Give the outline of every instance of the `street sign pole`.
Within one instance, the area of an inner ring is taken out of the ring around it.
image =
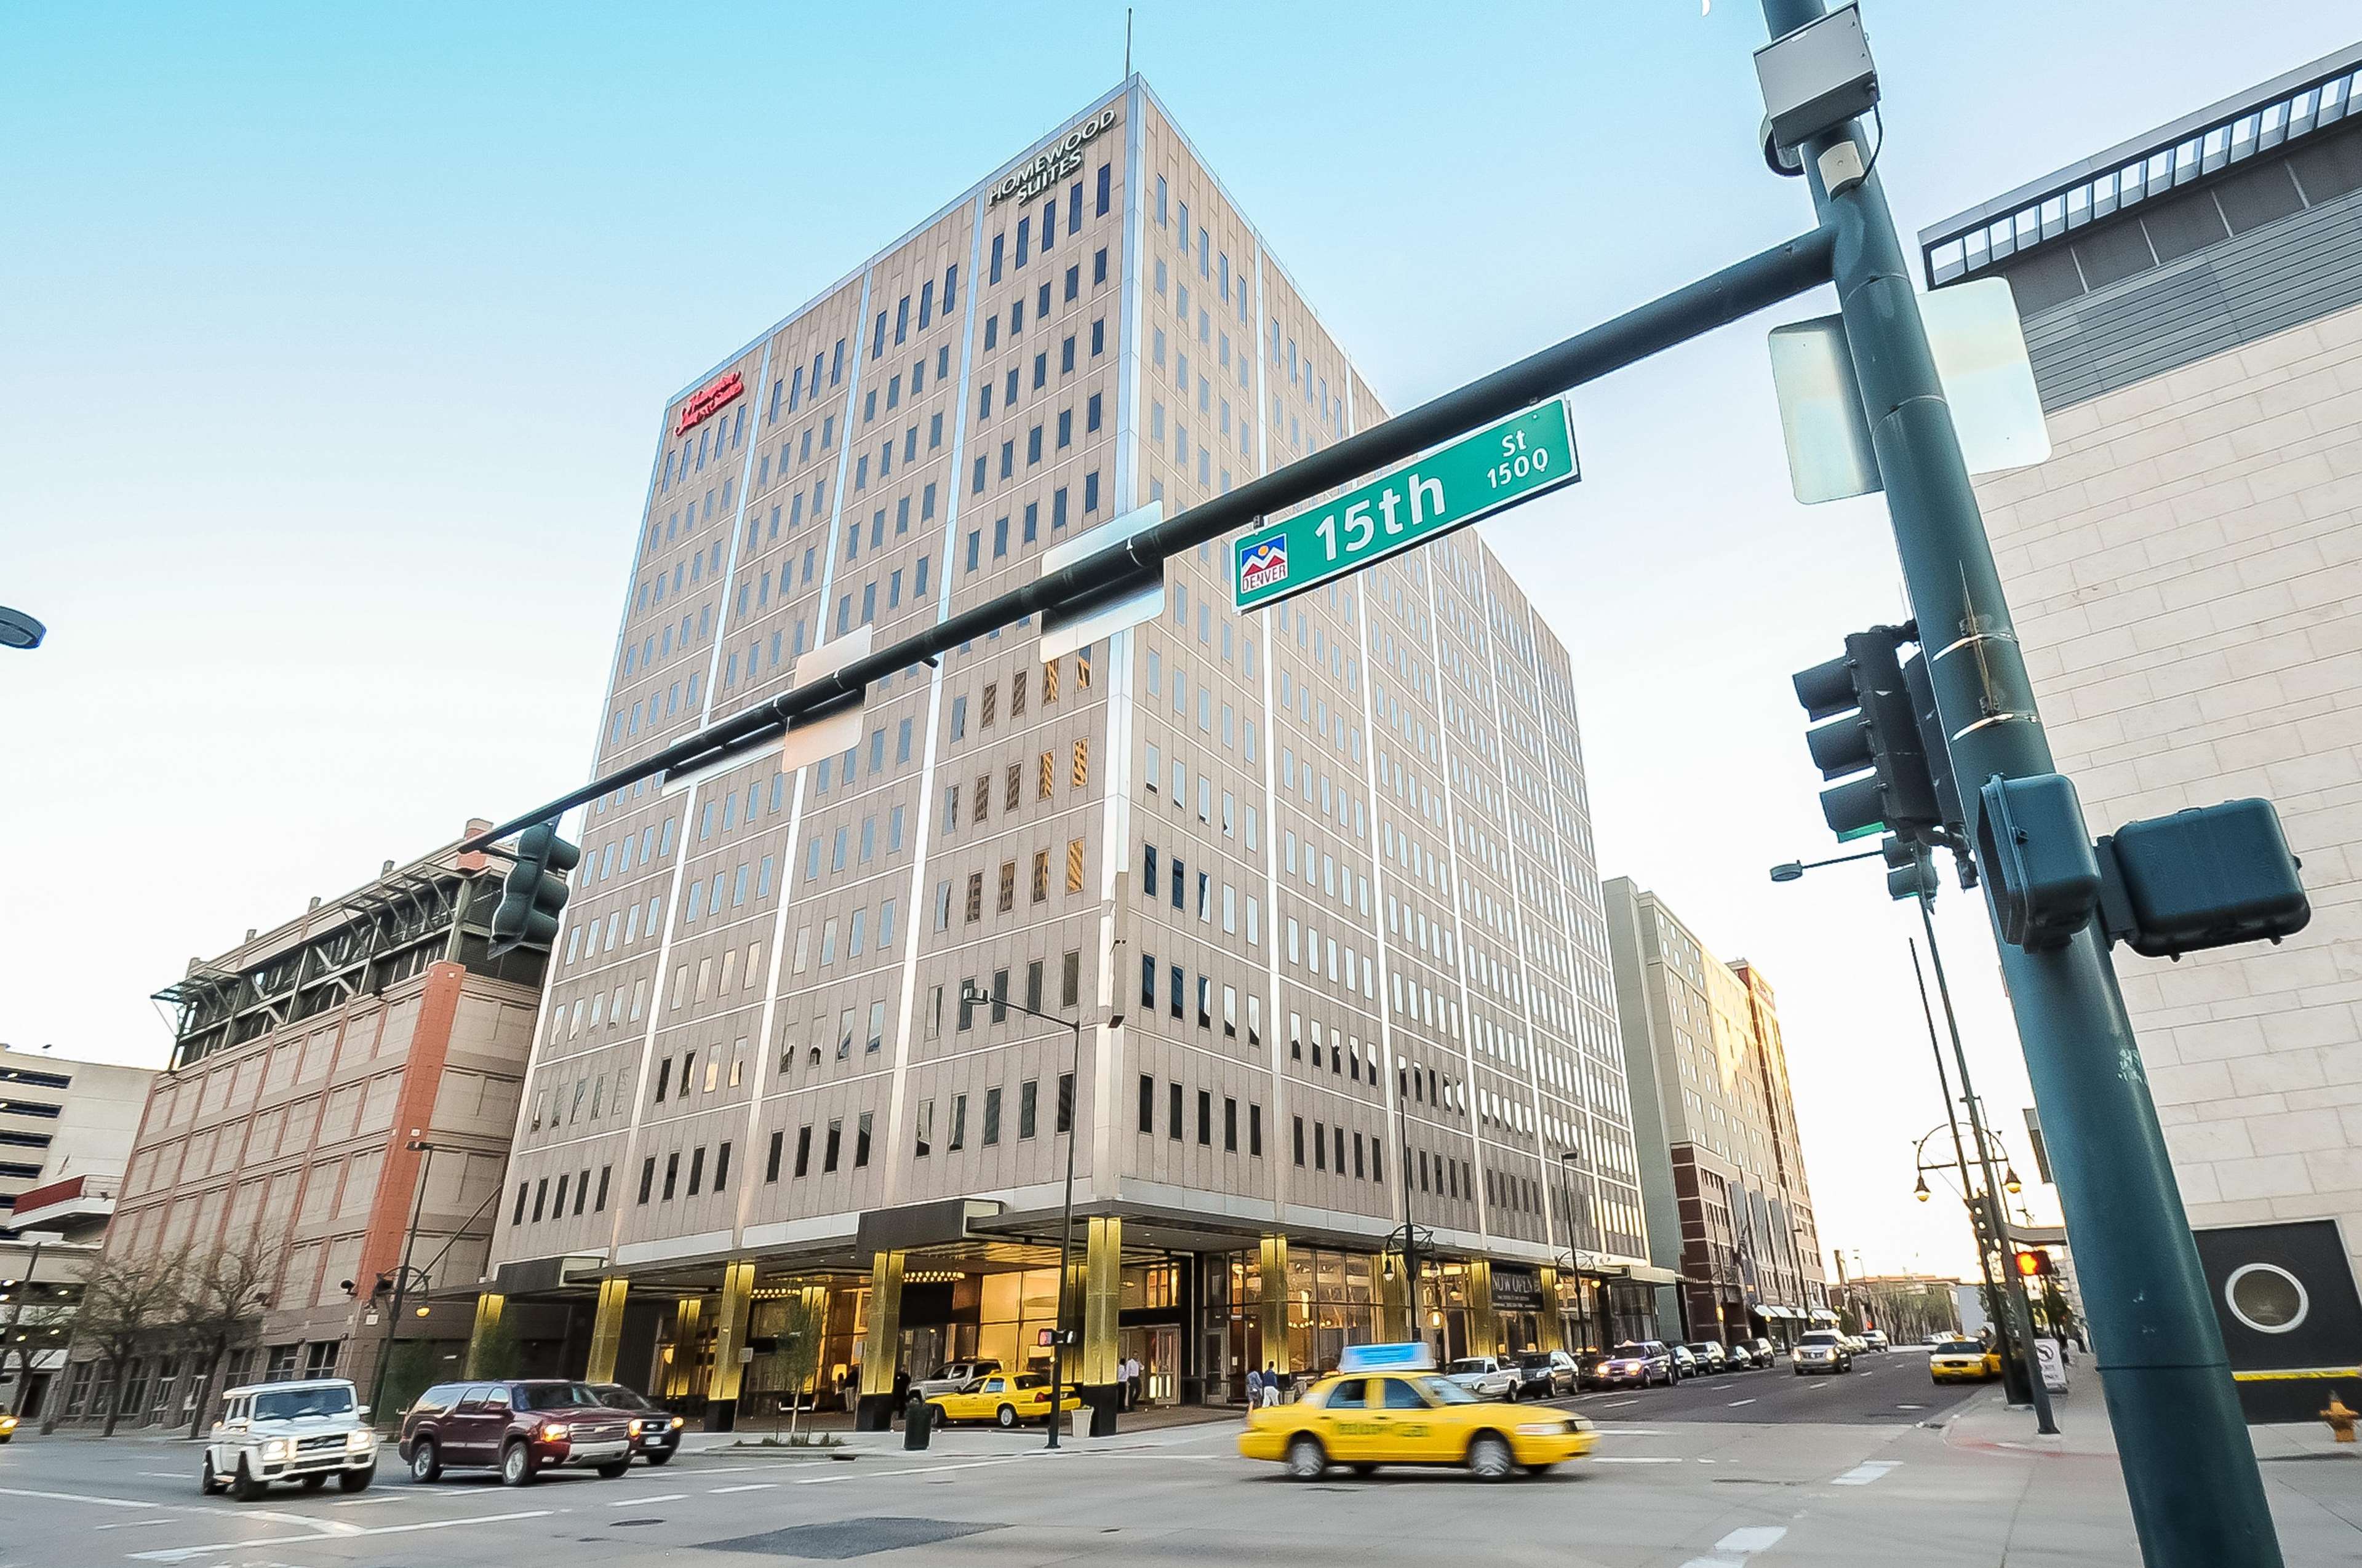
[[[2003,941],[1997,945],[2085,1289],[2093,1341],[2144,1560],[2154,1568],[2279,1568],[2282,1559],[2191,1233],[2104,938],[2094,918],[2061,947],[2032,952]],[[1989,780],[2049,774],[2056,769],[1920,315],[1908,267],[1870,155],[1834,196],[1821,179],[1822,157],[1843,143],[1871,146],[1858,119],[1810,137],[1799,151],[1824,226],[1835,234],[1834,280],[1913,609],[1924,635],[1944,732],[1970,818],[1981,810],[1976,790]],[[1782,37],[1823,17],[1823,0],[1762,0],[1772,36]]]

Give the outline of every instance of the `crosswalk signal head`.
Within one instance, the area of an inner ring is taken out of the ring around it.
[[[571,891],[566,876],[581,861],[581,848],[559,837],[554,821],[525,828],[518,836],[514,860],[503,884],[501,900],[492,916],[490,955],[497,957],[520,947],[550,948],[560,929],[560,915]]]
[[[2036,1278],[2049,1275],[2053,1270],[2047,1252],[2038,1249],[2027,1249],[2015,1252],[2014,1265],[2019,1275],[2025,1278]]]

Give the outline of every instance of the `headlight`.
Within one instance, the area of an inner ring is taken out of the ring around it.
[[[1562,1435],[1570,1430],[1565,1422],[1523,1423],[1515,1429],[1517,1435],[1533,1437]]]
[[[282,1462],[288,1457],[290,1450],[289,1443],[282,1439],[272,1439],[265,1441],[261,1446],[261,1456],[266,1463]]]
[[[670,1421],[670,1427],[678,1431],[684,1424],[684,1418],[675,1415]]]
[[[347,1445],[348,1452],[363,1452],[374,1447],[374,1434],[366,1430],[356,1430],[348,1434]]]
[[[641,1435],[643,1429],[642,1419],[635,1418],[629,1423],[628,1429],[630,1435],[636,1436]]]
[[[568,1434],[568,1428],[564,1422],[545,1422],[541,1429],[541,1436],[546,1440],[565,1440]]]

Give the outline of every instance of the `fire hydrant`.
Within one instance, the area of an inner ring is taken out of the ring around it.
[[[2362,1413],[2345,1407],[2337,1393],[2334,1391],[2331,1401],[2327,1408],[2320,1413],[2331,1429],[2334,1441],[2341,1443],[2352,1443],[2356,1441],[2356,1417]]]

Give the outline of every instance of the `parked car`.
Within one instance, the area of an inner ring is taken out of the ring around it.
[[[1694,1353],[1684,1343],[1672,1343],[1668,1349],[1677,1381],[1700,1376],[1705,1370]]]
[[[1002,1364],[993,1358],[974,1358],[944,1364],[930,1376],[915,1380],[910,1386],[911,1391],[919,1395],[922,1399],[960,1391],[977,1379],[1002,1372]]]
[[[378,1441],[366,1421],[368,1408],[356,1403],[354,1385],[341,1379],[312,1379],[246,1386],[227,1390],[222,1418],[214,1423],[201,1458],[201,1492],[209,1496],[226,1490],[240,1502],[257,1500],[274,1483],[295,1480],[308,1490],[318,1490],[334,1475],[344,1492],[366,1490],[374,1476]]]
[[[1444,1378],[1464,1388],[1481,1400],[1515,1400],[1518,1397],[1519,1374],[1515,1362],[1509,1358],[1486,1355],[1465,1357],[1451,1362],[1443,1370]]]
[[[562,1380],[516,1379],[436,1385],[420,1396],[404,1417],[399,1435],[399,1451],[418,1483],[432,1483],[447,1468],[494,1468],[507,1485],[531,1485],[545,1469],[592,1466],[603,1479],[621,1477],[629,1466],[634,1411],[608,1407],[589,1384]]]
[[[6,1444],[12,1439],[17,1425],[17,1418],[12,1414],[0,1413],[0,1444]]]
[[[1575,1392],[1579,1380],[1579,1370],[1573,1358],[1562,1350],[1522,1352],[1514,1359],[1518,1379],[1514,1396],[1518,1398],[1552,1398]]]
[[[633,1413],[629,1430],[631,1450],[655,1467],[668,1463],[678,1451],[683,1419],[662,1408],[636,1391],[618,1384],[594,1384],[590,1386],[607,1408]]]
[[[1579,1390],[1591,1389],[1601,1386],[1597,1380],[1597,1367],[1606,1357],[1604,1353],[1592,1348],[1573,1354],[1576,1370],[1576,1386]]]
[[[1595,1386],[1605,1388],[1626,1386],[1672,1386],[1678,1378],[1669,1347],[1660,1341],[1621,1342],[1613,1347],[1594,1367]]]
[[[1882,1331],[1871,1329],[1866,1331],[1860,1337],[1867,1350],[1873,1352],[1884,1352],[1891,1348],[1888,1336]]]
[[[941,1421],[947,1425],[955,1421],[991,1421],[1006,1430],[1025,1422],[1052,1420],[1052,1379],[1040,1374],[1005,1375],[998,1372],[978,1377],[959,1390],[927,1397]],[[1080,1389],[1070,1382],[1055,1402],[1060,1412],[1081,1408]]]
[[[1699,1364],[1701,1373],[1719,1373],[1731,1370],[1729,1354],[1725,1346],[1717,1342],[1694,1342],[1685,1347]]]
[[[1769,1338],[1759,1336],[1751,1340],[1741,1342],[1749,1349],[1754,1365],[1762,1369],[1768,1369],[1777,1364],[1780,1353],[1778,1347]]]
[[[1807,1331],[1800,1339],[1794,1353],[1794,1370],[1797,1375],[1812,1373],[1850,1373],[1853,1353],[1846,1336],[1827,1329]]]

